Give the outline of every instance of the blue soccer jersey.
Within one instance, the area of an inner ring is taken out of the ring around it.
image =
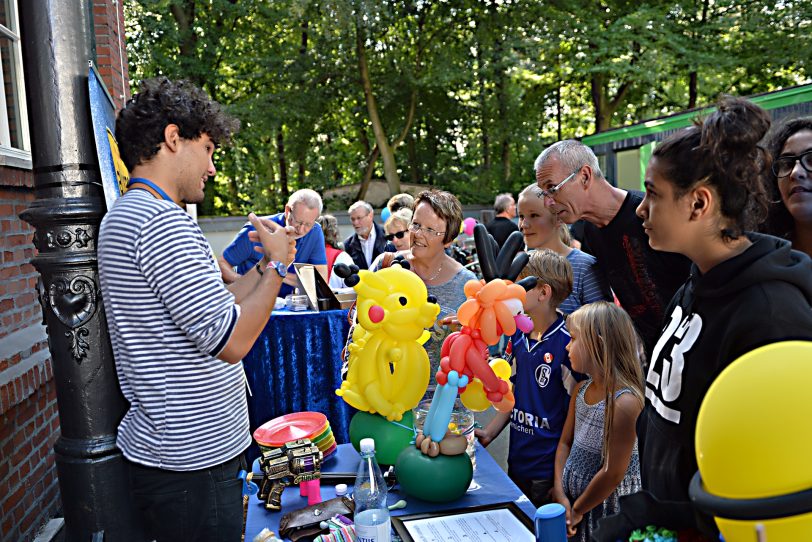
[[[571,339],[561,314],[538,341],[530,339],[525,333],[518,331],[512,336],[508,345],[508,359],[515,368],[514,383],[515,404],[510,421],[511,428],[508,461],[511,475],[527,479],[548,480],[553,479],[555,453],[567,415],[571,392],[576,382],[586,377],[572,371],[566,347]]]

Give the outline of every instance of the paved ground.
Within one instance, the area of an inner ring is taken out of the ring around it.
[[[506,427],[502,432],[486,449],[503,470],[507,471],[507,457],[509,438],[509,427]],[[490,408],[482,413],[476,413],[475,420],[484,428],[493,418],[496,413],[496,409]]]

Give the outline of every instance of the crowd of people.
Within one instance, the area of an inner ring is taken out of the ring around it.
[[[771,342],[812,338],[812,119],[793,120],[769,133],[770,116],[747,100],[725,97],[705,119],[668,137],[657,146],[645,172],[645,193],[620,189],[607,181],[592,150],[577,140],[560,141],[542,150],[534,164],[535,181],[517,195],[499,194],[494,203],[496,218],[486,226],[499,244],[517,228],[531,257],[523,274],[539,280],[527,294],[525,308],[534,329],[511,336],[503,352],[514,368],[515,408],[476,432],[484,446],[510,426],[509,476],[536,505],[557,501],[565,506],[570,536],[588,541],[598,519],[618,511],[620,496],[645,489],[662,501],[688,501],[688,483],[697,469],[693,434],[701,400],[716,376],[742,354]],[[123,161],[131,172],[130,190],[120,197],[102,221],[98,246],[100,282],[120,385],[130,407],[120,425],[117,442],[130,468],[133,498],[150,537],[159,540],[238,540],[242,523],[241,483],[237,478],[250,437],[241,361],[267,323],[276,299],[295,285],[293,262],[311,263],[334,289],[345,285],[331,270],[339,262],[375,271],[389,265],[389,253],[405,257],[442,309],[426,344],[433,373],[439,368],[439,346],[455,325],[455,311],[465,301],[464,284],[477,276],[449,254],[464,219],[459,200],[449,192],[434,189],[390,199],[385,224],[375,223],[373,206],[360,200],[347,209],[355,232],[340,243],[336,217],[324,213],[320,195],[309,188],[292,193],[282,213],[250,219],[218,259],[182,205],[202,201],[205,181],[214,174],[213,151],[239,128],[237,123],[199,89],[163,78],[145,82],[117,118],[116,134]],[[695,527],[707,537],[715,535],[713,521],[697,512]],[[567,225],[583,222],[583,236],[575,242]],[[191,429],[186,422],[192,414],[198,423]],[[768,136],[769,152],[759,143]]]

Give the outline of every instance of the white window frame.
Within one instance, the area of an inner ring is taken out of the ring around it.
[[[0,92],[0,165],[32,169],[32,164],[27,107],[26,93],[23,74],[23,66],[21,50],[21,40],[19,30],[19,16],[17,4],[17,0],[8,0],[9,11],[7,18],[12,27],[10,28],[0,24],[0,36],[12,40],[12,61],[15,65],[13,72],[17,77],[13,84],[16,90],[19,103],[20,137],[21,149],[11,146],[9,123],[6,105],[7,105],[5,92]],[[2,59],[0,59],[0,89],[5,89],[2,66]]]

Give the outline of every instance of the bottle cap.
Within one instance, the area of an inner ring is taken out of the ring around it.
[[[360,451],[364,453],[375,452],[375,444],[374,439],[370,438],[365,438],[360,440]]]
[[[348,489],[347,485],[342,483],[343,484],[337,484],[335,487],[335,492],[336,496],[342,496],[347,494]]]

